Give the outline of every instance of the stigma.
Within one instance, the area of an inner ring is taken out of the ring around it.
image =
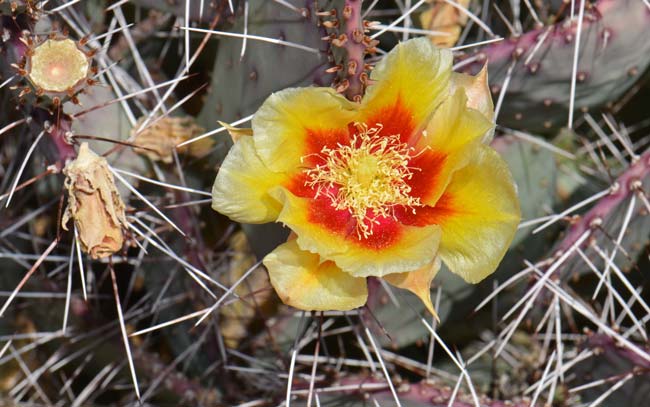
[[[411,196],[411,188],[408,182],[419,168],[408,166],[412,158],[416,157],[415,149],[402,141],[400,135],[381,135],[383,127],[379,122],[373,128],[364,123],[354,123],[355,132],[347,145],[339,143],[333,148],[325,146],[316,156],[320,159],[315,167],[304,170],[308,179],[304,185],[315,190],[315,198],[326,195],[331,201],[331,206],[338,210],[347,210],[356,222],[356,232],[359,240],[365,239],[372,235],[374,226],[380,223],[380,219],[395,218],[395,207],[409,207],[414,213],[416,207],[421,206],[420,198]]]

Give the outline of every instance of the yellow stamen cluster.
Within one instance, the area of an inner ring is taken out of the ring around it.
[[[356,221],[357,234],[359,239],[367,238],[373,234],[373,226],[379,223],[379,218],[395,217],[394,212],[395,206],[404,206],[412,208],[422,205],[419,198],[410,196],[411,188],[406,181],[412,178],[413,170],[420,170],[409,166],[414,149],[401,141],[399,135],[383,136],[379,134],[383,127],[380,123],[370,129],[365,123],[355,123],[358,132],[352,138],[349,145],[337,144],[336,148],[324,147],[317,156],[325,162],[305,171],[308,177],[305,185],[316,189],[316,196],[325,195],[332,199],[332,206],[338,210],[348,210]]]

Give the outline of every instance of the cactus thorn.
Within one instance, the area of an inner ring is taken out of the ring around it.
[[[348,62],[348,66],[347,71],[349,76],[355,75],[357,71],[358,65],[357,61],[351,60]]]
[[[348,40],[347,35],[343,34],[340,34],[338,38],[334,38],[331,42],[333,46],[340,47],[344,47]]]
[[[31,88],[27,87],[23,87],[21,91],[18,96],[18,98],[22,98],[24,96],[32,92]]]
[[[632,179],[631,179],[629,184],[630,188],[631,189],[638,192],[638,191],[642,191],[642,184],[641,180],[634,178]]]
[[[364,86],[368,86],[370,83],[369,77],[367,73],[366,72],[362,72],[359,76],[359,79]]]
[[[589,226],[591,229],[595,229],[599,228],[602,224],[603,223],[603,219],[599,217],[596,217],[589,222]]]
[[[373,48],[377,46],[380,43],[378,42],[380,41],[371,39],[369,36],[364,36],[362,41],[365,46],[369,48]]]
[[[349,88],[350,84],[349,80],[347,79],[343,79],[338,85],[337,84],[335,89],[337,93],[343,93]]]
[[[382,24],[378,21],[373,21],[363,20],[362,23],[362,25],[364,29],[364,31],[368,32],[372,27]]]
[[[339,64],[336,65],[325,70],[327,71],[324,72],[331,73],[335,73],[340,71],[343,70],[343,66]]]
[[[335,17],[337,14],[337,10],[333,8],[327,11],[320,11],[315,13],[317,16],[322,17]]]
[[[362,31],[358,29],[356,29],[352,31],[352,37],[353,41],[357,44],[361,44],[364,40],[364,35]]]
[[[345,5],[342,11],[342,16],[345,20],[349,20],[351,18],[352,14],[352,9],[351,5],[347,4],[349,5]]]
[[[339,22],[336,20],[331,20],[326,21],[323,21],[322,24],[324,27],[332,29],[333,28],[338,28],[339,26]]]

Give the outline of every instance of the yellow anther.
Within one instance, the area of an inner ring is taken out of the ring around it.
[[[378,224],[380,218],[395,217],[394,210],[398,205],[413,208],[422,205],[419,198],[410,196],[411,188],[407,182],[418,168],[409,167],[410,159],[414,157],[413,153],[414,149],[401,141],[399,134],[386,136],[379,135],[383,127],[380,123],[370,129],[365,123],[354,123],[357,131],[348,145],[337,144],[336,148],[324,147],[317,156],[325,163],[305,171],[308,177],[305,185],[316,190],[316,197],[324,195],[331,199],[333,207],[339,210],[348,210],[357,222],[357,233],[359,240],[373,235],[373,225]]]

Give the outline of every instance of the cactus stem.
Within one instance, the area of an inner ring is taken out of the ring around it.
[[[364,72],[364,57],[367,52],[369,47],[364,41],[364,22],[362,18],[361,7],[363,3],[359,0],[346,0],[341,13],[345,31],[344,35],[346,40],[339,46],[343,46],[347,52],[347,57],[345,65],[348,68],[342,71],[343,78],[336,90],[344,94],[350,100],[355,101],[359,101],[364,93],[365,89],[365,85],[360,75]],[[332,45],[337,45],[334,40]]]
[[[637,162],[633,164],[619,176],[614,185],[618,185],[618,188],[612,188],[611,193],[601,198],[597,204],[577,221],[573,223],[565,237],[558,246],[559,250],[563,251],[572,246],[583,233],[592,227],[594,220],[606,218],[612,211],[633,194],[642,194],[647,197],[646,192],[642,191],[640,181],[650,174],[650,151],[648,151],[641,156]]]

